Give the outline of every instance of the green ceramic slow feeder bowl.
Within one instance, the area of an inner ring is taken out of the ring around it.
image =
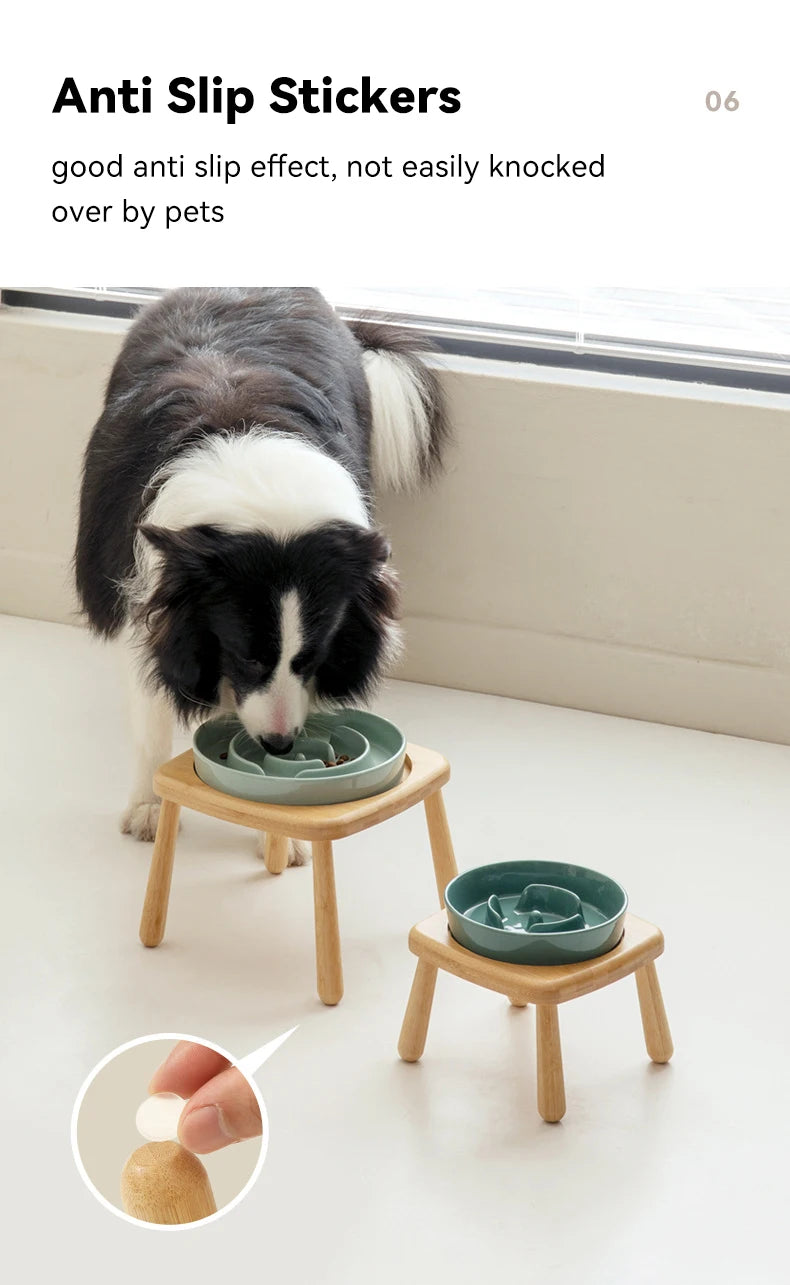
[[[516,964],[549,965],[573,963],[601,955],[615,947],[622,936],[628,900],[624,889],[609,877],[579,865],[541,860],[520,860],[484,865],[458,875],[446,886],[445,897],[449,927],[453,937],[466,948],[483,956]]]
[[[346,709],[331,713],[311,715],[287,756],[270,755],[248,735],[238,720],[223,718],[207,721],[197,729],[192,740],[195,769],[201,780],[219,790],[251,801],[295,805],[316,805],[346,802],[375,795],[393,786],[401,778],[405,757],[406,739],[395,725],[369,712]],[[327,768],[339,758],[348,759],[343,763]]]

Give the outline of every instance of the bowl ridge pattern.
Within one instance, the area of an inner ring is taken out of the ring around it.
[[[402,732],[391,722],[365,711],[345,709],[333,713],[311,715],[286,756],[270,755],[257,741],[250,737],[238,720],[226,717],[207,721],[197,729],[193,738],[193,755],[196,774],[207,784],[232,795],[253,801],[309,806],[353,801],[379,793],[396,784],[402,773],[407,745]]]
[[[577,894],[564,888],[545,884],[528,884],[516,900],[512,909],[504,907],[497,894],[491,894],[486,904],[486,924],[510,932],[534,932],[543,933],[578,930],[583,929],[586,925],[583,906]]]

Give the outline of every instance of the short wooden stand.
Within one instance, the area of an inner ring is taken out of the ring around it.
[[[203,783],[195,772],[191,750],[164,764],[155,775],[154,787],[162,802],[140,928],[140,938],[147,947],[159,946],[164,936],[180,809],[185,807],[267,833],[264,862],[270,873],[280,875],[287,867],[289,838],[312,842],[317,986],[320,999],[327,1005],[337,1004],[343,996],[343,976],[334,871],[333,842],[379,824],[423,801],[440,907],[445,886],[458,873],[441,791],[450,774],[449,764],[439,753],[409,744],[402,780],[388,791],[360,801],[323,806],[299,807],[250,802],[221,792]]]
[[[125,1212],[142,1221],[159,1224],[184,1224],[201,1220],[217,1212],[216,1205],[207,1172],[199,1159],[176,1141],[148,1143],[138,1148],[127,1160],[121,1175],[121,1196]]]
[[[603,956],[576,964],[541,967],[512,965],[474,954],[458,944],[450,934],[444,910],[411,929],[408,948],[419,958],[398,1045],[399,1056],[407,1062],[417,1061],[424,1051],[437,973],[440,968],[463,979],[507,996],[515,1006],[536,1005],[537,1099],[539,1113],[545,1121],[556,1122],[564,1116],[566,1107],[558,1012],[559,1004],[592,992],[634,973],[647,1052],[654,1062],[665,1063],[672,1057],[673,1047],[654,962],[664,949],[662,931],[631,914],[627,915],[624,935],[618,946]]]

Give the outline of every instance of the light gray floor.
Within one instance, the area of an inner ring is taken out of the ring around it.
[[[660,1069],[646,1060],[632,980],[561,1009],[569,1111],[561,1125],[544,1125],[535,1111],[533,1018],[493,995],[440,975],[425,1060],[415,1067],[399,1063],[394,1049],[413,970],[405,939],[410,925],[434,910],[435,892],[420,809],[339,846],[337,865],[347,995],[338,1009],[323,1009],[314,996],[310,869],[268,877],[247,833],[189,813],[180,836],[167,938],[156,952],[139,946],[137,926],[150,849],[118,834],[115,821],[125,799],[128,757],[113,656],[74,628],[0,618],[0,662],[5,700],[3,977],[4,985],[2,1122],[6,1261],[18,1261],[17,1279],[44,1281],[68,1261],[82,1282],[185,1279],[201,1285],[244,1272],[280,1283],[475,1281],[504,1277],[544,1282],[776,1282],[786,1277],[787,1180],[790,749],[448,690],[394,684],[378,703],[411,737],[445,751],[454,769],[446,801],[461,867],[518,854],[578,860],[604,869],[626,884],[634,910],[664,927],[668,950],[658,965],[677,1051],[673,1063]],[[128,1226],[101,1207],[82,1184],[69,1151],[69,1116],[78,1088],[95,1063],[117,1044],[150,1032],[184,1032],[206,1037],[242,1054],[298,1022],[300,1028],[259,1075],[270,1115],[271,1143],[263,1175],[245,1202],[211,1227],[163,1235]]]

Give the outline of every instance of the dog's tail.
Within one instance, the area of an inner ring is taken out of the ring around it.
[[[371,458],[374,484],[377,490],[411,491],[432,480],[441,468],[444,449],[450,437],[444,397],[436,374],[421,357],[431,346],[409,331],[381,322],[355,321],[348,324],[363,349],[363,363],[371,397],[372,417]]]

